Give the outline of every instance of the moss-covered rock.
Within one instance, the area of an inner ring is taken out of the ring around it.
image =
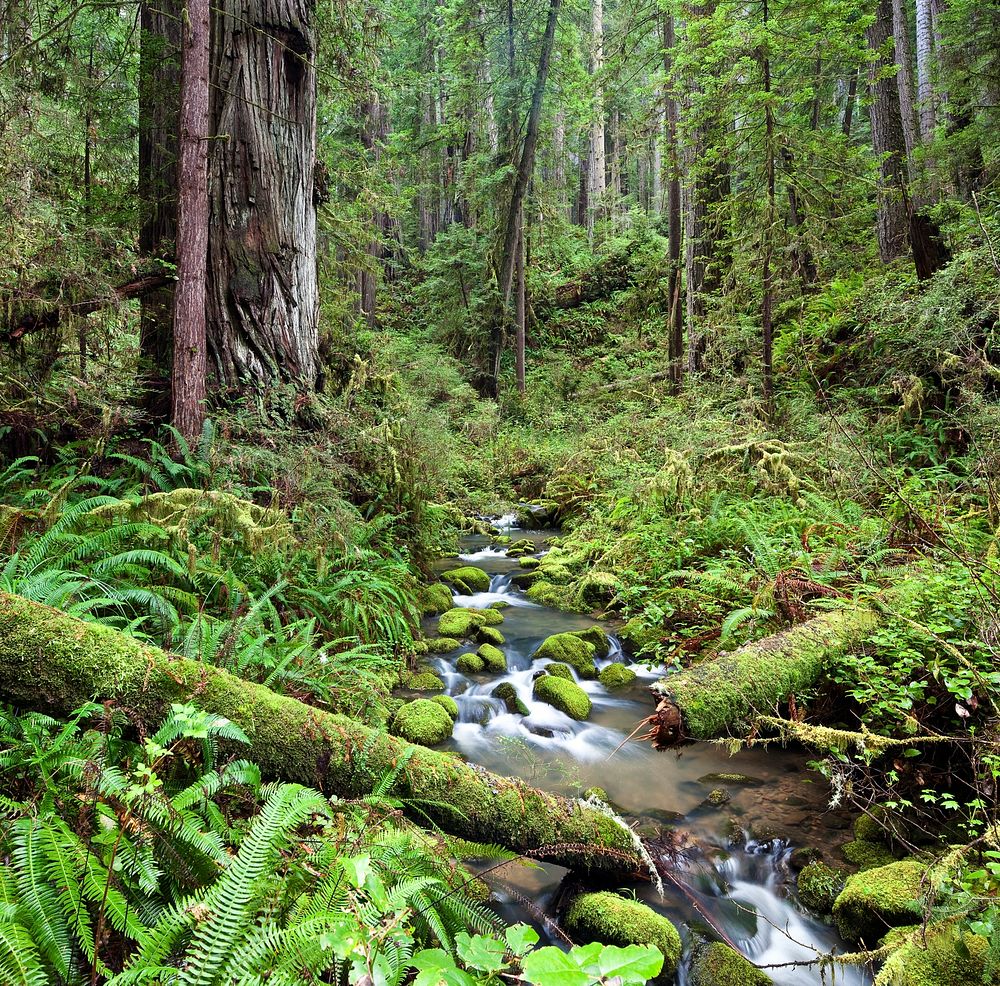
[[[548,557],[544,557],[541,561],[539,568],[537,570],[545,581],[560,586],[565,586],[572,582],[574,577],[570,569],[557,563],[550,561]]]
[[[557,662],[553,662],[545,666],[545,672],[552,675],[569,680],[575,680],[572,671],[569,665]]]
[[[926,864],[916,859],[910,858],[855,874],[849,878],[833,905],[833,915],[842,936],[851,942],[862,941],[873,947],[889,928],[913,923],[919,920],[922,913],[921,900],[924,894],[923,878],[927,870]]]
[[[925,933],[923,928],[914,928],[903,943],[886,961],[876,977],[874,986],[968,986],[985,982],[989,948],[988,939],[959,928],[955,923],[940,923],[929,927]]]
[[[833,869],[821,861],[814,861],[806,865],[797,876],[797,890],[799,898],[803,905],[818,914],[827,914],[831,912],[835,901],[844,886],[844,875],[841,871]]]
[[[760,779],[739,773],[723,772],[713,772],[703,775],[698,778],[699,783],[710,785],[723,784],[731,786],[758,786],[764,782]]]
[[[456,700],[448,695],[441,694],[433,696],[430,700],[440,705],[449,715],[453,722],[457,720],[459,715],[459,709]]]
[[[507,664],[505,655],[495,646],[489,643],[483,643],[477,650],[477,655],[483,663],[485,669],[493,673],[504,673],[507,669]]]
[[[445,612],[453,606],[452,590],[446,585],[441,582],[421,587],[418,596],[418,604],[422,615],[433,615]]]
[[[440,704],[431,699],[418,699],[412,702],[404,704],[396,713],[391,723],[390,730],[392,734],[413,743],[425,746],[435,746],[452,736],[453,721],[448,711]]]
[[[519,558],[519,565],[522,569],[529,570],[537,569],[541,563],[539,558],[531,556],[526,557]]]
[[[438,654],[447,653],[460,647],[460,640],[453,637],[437,637],[435,638],[429,638],[426,642],[428,653]]]
[[[577,593],[580,600],[583,605],[592,609],[606,607],[615,597],[619,589],[619,579],[610,572],[592,571],[586,573],[577,586]]]
[[[570,665],[582,678],[596,678],[597,672],[594,660],[596,649],[593,643],[573,633],[566,632],[553,635],[542,642],[532,655],[532,659],[544,659]]]
[[[580,895],[572,901],[564,917],[564,924],[568,932],[575,938],[582,941],[596,941],[625,948],[633,944],[654,946],[665,956],[661,979],[670,979],[678,967],[681,951],[681,941],[678,931],[670,921],[641,902],[624,898],[610,892],[603,891]]]
[[[413,642],[413,653],[418,656],[425,656],[429,651],[427,642],[423,640],[417,640]]]
[[[481,657],[476,653],[464,653],[458,656],[456,663],[456,669],[463,674],[477,674],[482,673],[485,669],[485,663]]]
[[[633,670],[620,663],[612,663],[601,670],[598,676],[600,683],[610,690],[624,688],[635,682],[637,676]]]
[[[648,654],[654,651],[665,635],[663,628],[648,626],[641,617],[634,617],[617,631],[618,636],[632,655]]]
[[[503,613],[493,609],[461,608],[453,608],[442,614],[438,622],[438,632],[443,637],[460,638],[467,638],[473,635],[478,628],[484,626],[495,626],[503,623]]]
[[[522,715],[528,715],[530,711],[526,705],[520,699],[514,686],[509,681],[498,684],[492,691],[491,695],[503,702],[509,712]]]
[[[449,571],[442,574],[441,578],[453,586],[459,592],[465,595],[470,595],[480,592],[488,592],[490,585],[490,576],[483,570],[474,566],[464,566]]]
[[[476,633],[476,637],[480,642],[498,646],[505,643],[505,636],[494,626],[482,626],[477,628]]]
[[[575,682],[545,673],[534,681],[533,694],[536,699],[550,704],[575,720],[582,721],[589,717],[592,707],[591,700],[585,691]]]
[[[572,635],[577,637],[590,643],[594,646],[594,657],[599,660],[606,658],[610,651],[610,640],[606,632],[600,626],[593,626],[584,630],[576,631],[572,631]]]
[[[527,589],[526,594],[529,599],[541,605],[556,609],[568,611],[573,610],[570,590],[564,586],[559,586],[547,580],[540,579],[532,581]],[[514,577],[522,579],[527,576],[535,576],[537,572],[526,572]]]
[[[510,608],[511,603],[505,600],[497,600],[489,604],[488,609],[496,611],[501,611]]]
[[[853,831],[856,839],[867,842],[878,843],[884,841],[886,832],[881,821],[886,817],[885,809],[880,806],[876,805],[868,813],[863,813],[856,818],[853,825]]]
[[[887,865],[897,858],[887,847],[880,843],[859,839],[855,839],[844,844],[841,848],[841,854],[846,861],[858,867],[863,871]]]
[[[445,687],[444,681],[434,672],[427,670],[404,673],[400,679],[400,686],[406,689],[414,691],[442,691]]]
[[[713,942],[699,949],[693,960],[689,980],[690,986],[772,986],[773,980],[744,957],[722,942]]]
[[[715,788],[706,797],[702,803],[704,807],[719,808],[725,806],[731,800],[731,796],[729,792],[723,788]]]

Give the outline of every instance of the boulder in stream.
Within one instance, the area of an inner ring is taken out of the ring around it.
[[[437,654],[447,653],[460,647],[460,640],[453,637],[437,637],[427,639],[425,642],[428,653]]]
[[[432,671],[424,669],[416,672],[407,672],[402,675],[400,681],[400,687],[414,691],[443,691],[445,687],[444,681]]]
[[[418,699],[404,705],[398,710],[393,718],[390,729],[391,733],[409,742],[429,747],[441,743],[452,735],[453,721],[449,712],[439,703],[430,699]]]
[[[924,913],[922,904],[926,889],[924,881],[928,868],[927,864],[915,858],[910,858],[855,874],[849,878],[833,905],[833,915],[840,933],[846,940],[853,942],[861,941],[873,948],[889,928],[918,923]]]
[[[572,681],[575,680],[571,668],[566,664],[558,662],[554,662],[545,666],[544,672],[555,676],[561,678]]]
[[[592,704],[588,695],[576,682],[557,677],[546,673],[535,680],[532,693],[536,699],[552,706],[574,719],[580,721],[586,720],[591,712]]]
[[[572,631],[572,635],[591,643],[595,649],[594,657],[597,659],[603,659],[607,657],[610,652],[610,641],[606,632],[600,626],[593,626],[584,630],[576,631]]]
[[[634,671],[620,663],[612,663],[601,670],[598,676],[600,683],[610,690],[620,689],[631,685],[637,677]]]
[[[476,637],[480,642],[490,644],[494,646],[502,645],[506,641],[504,636],[495,626],[479,626],[476,631]]]
[[[478,592],[488,592],[490,587],[490,576],[484,570],[474,566],[464,566],[449,571],[442,574],[442,579],[450,584],[459,592],[465,595],[471,595]]]
[[[529,715],[530,711],[526,705],[521,701],[515,688],[509,681],[499,683],[492,691],[491,695],[503,702],[509,713],[519,714],[525,716]]]
[[[448,695],[443,694],[434,696],[430,699],[441,706],[449,715],[453,722],[458,720],[459,714],[459,709],[456,700]]]
[[[653,945],[664,955],[664,963],[660,979],[671,980],[677,968],[681,953],[681,941],[678,931],[670,921],[640,901],[625,898],[608,891],[581,894],[573,900],[564,915],[564,925],[573,937],[582,941],[596,941],[621,947],[632,945]]]
[[[438,632],[442,637],[465,638],[472,636],[477,629],[482,626],[494,626],[503,622],[503,614],[495,609],[453,608],[441,615],[438,622]]]
[[[574,633],[564,632],[547,637],[531,656],[533,660],[542,659],[568,664],[582,677],[592,679],[597,677],[597,671],[594,661],[596,648],[594,644]]]
[[[693,961],[689,980],[690,986],[772,986],[773,980],[743,956],[722,942],[712,942],[699,949]]]
[[[442,583],[436,583],[424,586],[418,592],[418,604],[422,615],[435,615],[446,611],[452,607],[453,603],[452,591],[448,586]]]
[[[483,664],[485,669],[493,673],[503,673],[507,671],[507,665],[506,658],[502,651],[497,647],[490,643],[483,643],[478,649],[476,653]]]
[[[485,668],[485,663],[481,657],[476,653],[463,653],[458,658],[456,662],[456,669],[463,674],[477,674],[482,672]]]

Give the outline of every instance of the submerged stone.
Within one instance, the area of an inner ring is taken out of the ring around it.
[[[464,566],[449,571],[442,574],[442,579],[454,586],[456,590],[466,595],[471,595],[478,592],[488,592],[490,585],[490,576],[483,570],[474,566]]]
[[[718,784],[724,784],[738,786],[757,786],[764,783],[761,779],[738,773],[718,772],[714,772],[703,775],[698,778],[699,783],[711,785]]]
[[[594,660],[596,649],[593,643],[573,633],[564,632],[550,636],[540,645],[532,655],[532,659],[547,659],[551,661],[568,664],[583,678],[596,678],[597,672]]]
[[[412,743],[427,746],[435,746],[452,736],[453,722],[449,712],[439,703],[431,699],[418,699],[412,702],[404,704],[396,713],[391,724],[390,733]]]
[[[605,891],[580,895],[573,900],[566,912],[564,919],[565,927],[574,937],[584,941],[596,941],[620,947],[632,945],[653,945],[664,955],[664,964],[659,978],[669,980],[676,971],[681,953],[681,940],[678,931],[668,919],[652,910],[648,905]]]
[[[536,679],[533,688],[533,694],[536,699],[553,706],[572,718],[579,721],[587,720],[592,708],[591,700],[585,691],[573,681],[546,674]]]

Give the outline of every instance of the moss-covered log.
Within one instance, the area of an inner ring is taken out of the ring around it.
[[[869,608],[859,607],[828,612],[787,630],[706,661],[696,666],[665,677],[654,684],[651,689],[660,699],[653,724],[659,746],[669,746],[686,738],[708,739],[748,729],[756,716],[769,715],[792,694],[811,688],[818,682],[825,661],[861,642],[877,623],[878,616]]]
[[[190,703],[228,718],[242,727],[252,742],[251,757],[267,776],[302,782],[334,796],[355,797],[369,793],[377,781],[404,763],[389,794],[418,802],[420,817],[430,817],[445,830],[472,840],[498,843],[518,852],[579,869],[621,875],[642,870],[631,836],[610,817],[581,803],[545,794],[518,780],[508,780],[466,763],[455,755],[411,746],[395,738],[374,731],[346,717],[325,712],[214,667],[165,653],[105,626],[83,622],[51,608],[0,591],[0,697],[19,706],[66,714],[89,700],[114,701],[136,721],[152,727],[159,723],[172,702]]]

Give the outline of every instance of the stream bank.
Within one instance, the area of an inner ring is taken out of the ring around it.
[[[696,744],[665,754],[626,739],[653,706],[647,686],[660,674],[632,662],[612,633],[607,657],[597,661],[598,669],[618,660],[638,674],[631,687],[610,691],[599,682],[571,674],[590,699],[592,710],[586,721],[578,721],[534,697],[533,680],[548,661],[532,654],[552,634],[584,631],[600,623],[585,616],[556,610],[530,600],[510,579],[524,566],[484,534],[464,538],[458,557],[441,561],[441,572],[471,565],[490,576],[476,590],[466,585],[452,595],[455,608],[503,607],[502,650],[508,666],[505,673],[468,673],[457,668],[462,657],[477,651],[473,644],[428,659],[459,709],[453,735],[444,746],[501,775],[519,777],[546,791],[577,797],[594,787],[601,790],[651,849],[680,866],[689,896],[668,885],[662,900],[651,885],[639,882],[626,888],[684,931],[686,958],[677,974],[680,986],[687,982],[691,948],[700,938],[714,936],[695,906],[701,907],[749,959],[761,966],[784,966],[768,972],[778,986],[806,986],[821,981],[816,967],[785,965],[812,959],[818,951],[847,950],[833,927],[809,914],[795,899],[792,852],[806,846],[831,865],[843,865],[837,848],[850,838],[850,815],[828,809],[826,786],[806,770],[806,756],[780,749],[742,751],[731,757],[720,745]],[[535,870],[507,867],[500,892],[502,909],[510,920],[531,920],[545,933],[544,915],[552,916],[565,870],[545,863]],[[555,529],[516,529],[505,517],[505,533],[531,540],[538,558]],[[836,982],[859,986],[871,981],[864,969],[839,971]],[[511,687],[522,705],[515,711],[492,693],[502,683]],[[435,617],[426,623],[427,637],[440,637]]]

